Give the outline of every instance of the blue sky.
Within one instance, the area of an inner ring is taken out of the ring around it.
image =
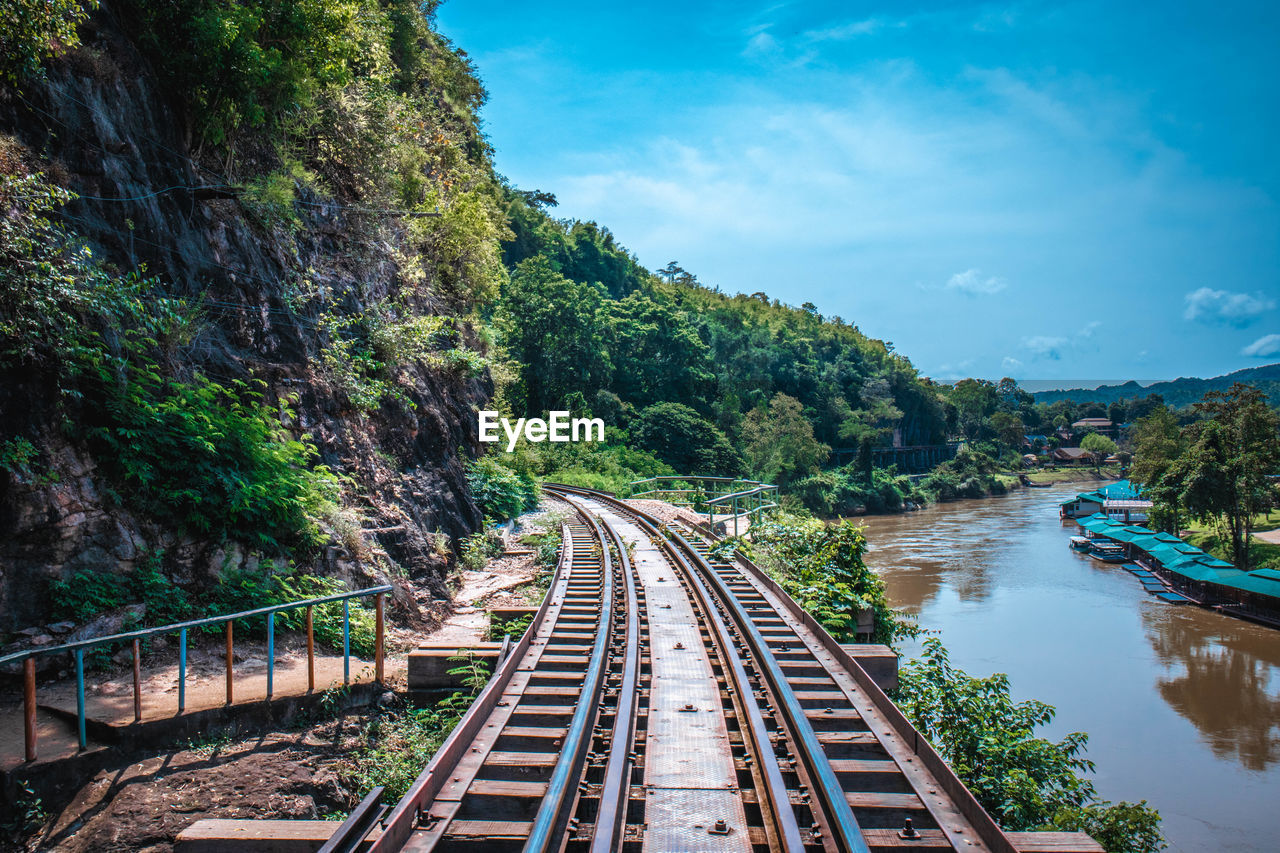
[[[491,96],[483,115],[500,171],[519,187],[555,192],[559,216],[595,220],[609,229],[652,270],[674,259],[704,282],[730,292],[765,292],[793,305],[808,301],[892,343],[929,376],[1029,379],[1149,379],[1212,375],[1280,360],[1280,87],[1280,3],[1077,2],[972,4],[683,2],[616,3],[447,1],[437,15],[441,30],[473,57]]]

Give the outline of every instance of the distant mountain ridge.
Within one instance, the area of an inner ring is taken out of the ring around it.
[[[1267,395],[1273,408],[1280,408],[1280,362],[1253,368],[1248,368],[1208,379],[1185,377],[1144,386],[1132,380],[1119,385],[1105,385],[1095,389],[1073,389],[1040,391],[1033,394],[1037,402],[1051,403],[1063,400],[1069,400],[1077,403],[1094,402],[1106,404],[1123,399],[1141,398],[1153,394],[1160,394],[1167,406],[1182,408],[1198,401],[1209,391],[1226,390],[1238,382],[1256,387]]]

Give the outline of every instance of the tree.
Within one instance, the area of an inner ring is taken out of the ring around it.
[[[659,275],[666,277],[669,283],[674,282],[678,276],[687,273],[684,269],[680,267],[677,261],[670,261],[664,268],[658,271]]]
[[[1171,467],[1167,475],[1180,486],[1182,503],[1194,517],[1215,523],[1223,539],[1230,538],[1233,563],[1242,571],[1250,569],[1249,543],[1255,515],[1265,512],[1277,504],[1277,489],[1270,477],[1280,465],[1280,414],[1269,408],[1265,394],[1253,387],[1236,382],[1227,392],[1211,391],[1192,408],[1201,419],[1186,427],[1187,449]]]
[[[815,440],[812,425],[805,417],[800,402],[795,398],[779,393],[773,397],[767,409],[758,407],[747,414],[743,421],[742,434],[745,456],[752,474],[762,480],[781,485],[786,485],[811,473],[827,458],[831,448]]]
[[[998,411],[991,416],[990,423],[991,427],[996,433],[1000,441],[1019,453],[1025,439],[1026,428],[1020,416],[1003,411]]]
[[[704,474],[737,476],[743,467],[742,457],[719,429],[688,406],[672,402],[661,402],[641,410],[632,427],[632,438],[635,445],[650,452],[682,474]]]
[[[640,408],[664,400],[702,406],[713,377],[708,349],[685,314],[666,302],[637,292],[608,304],[606,311],[608,322],[607,336],[614,369],[610,388],[622,398]]]
[[[1097,432],[1085,435],[1080,444],[1080,448],[1092,455],[1097,469],[1107,457],[1117,452],[1117,445],[1113,440]]]
[[[5,24],[0,30],[0,77],[13,85],[38,71],[44,59],[61,51],[77,47],[80,43],[77,28],[88,16],[88,10],[98,7],[94,0],[82,3],[77,0],[9,0],[3,5]]]
[[[1083,757],[1089,739],[1085,733],[1070,733],[1057,743],[1035,735],[1036,729],[1051,722],[1056,712],[1052,706],[1033,700],[1013,702],[1008,677],[998,673],[986,678],[972,677],[951,665],[948,654],[937,638],[926,638],[922,655],[902,668],[895,701],[918,730],[924,734],[988,812],[1008,832],[1047,828],[1074,829],[1106,828],[1107,850],[1153,852],[1165,847],[1158,829],[1160,814],[1143,803],[1114,805],[1098,800],[1094,784],[1082,775],[1093,771],[1094,764]]]
[[[1177,534],[1179,527],[1180,487],[1172,477],[1166,483],[1166,476],[1175,461],[1183,451],[1181,431],[1174,415],[1167,407],[1160,405],[1135,422],[1129,433],[1135,459],[1129,471],[1130,479],[1144,488],[1144,494],[1153,501],[1152,524],[1162,530]]]
[[[995,412],[1000,401],[997,385],[985,380],[965,379],[955,384],[947,396],[956,407],[958,412],[958,425],[964,436],[974,440],[984,438],[990,416]]]
[[[518,377],[512,388],[512,404],[523,414],[535,415],[557,407],[570,392],[578,391],[590,399],[607,383],[610,367],[602,332],[600,309],[602,295],[597,287],[577,283],[565,278],[545,257],[537,256],[520,262],[496,307],[495,320],[508,356],[517,363]]]

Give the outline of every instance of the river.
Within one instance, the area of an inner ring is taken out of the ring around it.
[[[1085,487],[1074,484],[1016,491],[1005,497],[943,504],[910,514],[863,518],[871,545],[868,562],[884,576],[892,605],[918,615],[920,626],[938,631],[955,664],[973,675],[1008,672],[1017,699],[1035,698],[1055,706],[1059,715],[1045,733],[1055,739],[1074,730],[1090,734],[1088,757],[1097,763],[1095,782],[1101,796],[1114,801],[1146,799],[1163,814],[1163,829],[1173,851],[1280,851],[1280,632],[1190,606],[1171,606],[1146,595],[1136,579],[1117,566],[1100,563],[1067,548],[1076,525],[1058,520],[1057,503]],[[918,652],[918,643],[907,642],[902,651],[909,657]]]

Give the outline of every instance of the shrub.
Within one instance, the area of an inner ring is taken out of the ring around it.
[[[883,580],[865,564],[863,556],[868,545],[862,528],[846,520],[828,524],[816,519],[787,514],[777,514],[752,528],[750,551],[796,600],[840,640],[850,641],[855,637],[858,612],[870,610],[875,614],[875,642],[891,643],[897,638],[914,634],[915,627],[887,605]]]
[[[1082,775],[1093,772],[1094,764],[1083,757],[1089,736],[1072,732],[1056,743],[1035,735],[1036,729],[1052,721],[1056,709],[1038,701],[1013,702],[1006,674],[975,678],[952,666],[947,652],[937,638],[927,638],[922,655],[901,669],[895,701],[918,730],[925,734],[982,805],[1006,830],[1020,831],[1049,828],[1098,831],[1108,851],[1158,851],[1165,846],[1158,830],[1159,814],[1144,803],[1114,805],[1098,801],[1093,784]]]
[[[531,474],[515,472],[490,457],[483,457],[468,463],[466,471],[467,480],[474,500],[485,517],[501,521],[512,518],[537,507],[540,497],[539,484]]]
[[[460,543],[458,558],[461,566],[474,571],[482,570],[490,559],[502,553],[502,538],[492,531],[482,530],[463,538]]]
[[[98,6],[94,0],[6,0],[1,7],[5,24],[0,30],[0,78],[10,83],[17,83],[38,71],[42,60],[58,51],[76,47],[79,43],[77,25],[88,17],[88,10]]]

